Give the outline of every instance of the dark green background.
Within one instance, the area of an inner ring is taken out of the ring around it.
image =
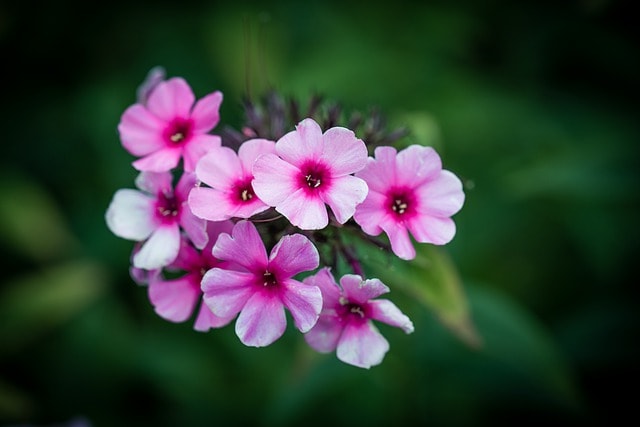
[[[0,2],[1,105],[0,238],[3,277],[0,292],[0,425],[50,425],[81,417],[94,426],[147,425],[415,425],[456,426],[542,424],[557,420],[572,425],[612,425],[617,417],[634,413],[638,373],[638,334],[637,273],[638,227],[640,52],[629,1],[510,2],[497,0],[482,2],[276,2],[70,2]],[[191,324],[171,324],[156,317],[143,290],[127,276],[131,244],[110,234],[103,215],[115,190],[133,185],[132,159],[120,145],[115,127],[149,69],[157,65],[188,80],[199,98],[214,90],[223,90],[222,123],[241,125],[240,98],[248,92],[255,97],[270,87],[305,100],[316,91],[360,111],[378,105],[393,124],[408,125],[413,132],[404,142],[430,144],[440,150],[445,166],[463,178],[468,199],[456,218],[459,233],[446,249],[462,278],[474,322],[485,346],[470,350],[439,323],[428,309],[393,288],[390,297],[415,321],[416,333],[406,336],[396,329],[381,327],[392,347],[383,364],[368,371],[341,364],[333,355],[315,355],[291,327],[280,341],[265,349],[244,348],[230,327],[204,335],[192,331]]]

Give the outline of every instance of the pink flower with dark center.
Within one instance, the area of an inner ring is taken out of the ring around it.
[[[184,171],[194,172],[197,161],[212,148],[219,147],[221,143],[220,137],[208,134],[219,122],[219,108],[223,97],[221,92],[217,91],[195,102],[195,97],[189,85],[181,78],[174,78],[155,84],[144,105],[140,103],[130,106],[123,114],[118,128],[122,144],[128,152],[141,158],[133,162],[133,166],[140,171],[163,172],[176,168],[181,157],[184,159]]]
[[[182,238],[179,254],[176,259],[167,269],[185,272],[182,276],[172,279],[165,279],[159,274],[152,277],[149,282],[148,291],[149,298],[157,314],[164,319],[174,322],[182,322],[188,319],[197,307],[198,302],[202,302],[201,280],[205,273],[213,267],[227,268],[227,263],[219,260],[212,255],[212,247],[220,233],[232,232],[233,223],[225,221],[223,222],[209,222],[207,228],[209,242],[201,251],[195,248],[188,239]],[[213,314],[206,304],[201,303],[195,322],[194,329],[200,331],[205,332],[212,328],[218,328],[229,324],[234,317],[219,317]]]
[[[208,271],[202,280],[202,289],[204,293],[204,301],[215,315],[225,318],[240,313],[235,325],[236,334],[245,345],[258,347],[267,346],[282,336],[286,328],[285,307],[291,312],[296,328],[305,333],[316,323],[322,306],[322,298],[320,290],[315,286],[306,285],[292,278],[296,274],[316,268],[319,263],[319,253],[309,239],[300,234],[286,235],[276,245],[268,257],[265,247],[255,226],[249,221],[240,221],[234,227],[231,235],[225,234],[220,235],[213,249],[213,255],[220,260],[232,262],[237,270],[233,270],[216,267]]]
[[[136,185],[141,191],[130,189],[121,189],[116,192],[106,213],[106,222],[111,231],[119,237],[143,243],[139,250],[133,256],[133,267],[152,270],[166,266],[175,260],[179,253],[181,228],[197,248],[203,248],[207,242],[206,221],[194,216],[186,204],[188,193],[195,184],[195,174],[185,172],[174,189],[172,183],[173,177],[170,172],[161,173],[143,172],[136,178]]]
[[[364,181],[351,175],[364,167],[367,160],[367,150],[364,142],[356,137],[353,132],[345,128],[335,127],[328,130],[323,134],[319,125],[309,117],[298,124],[295,130],[283,136],[276,142],[276,154],[267,154],[258,158],[253,167],[254,176],[253,185],[256,194],[267,204],[274,207],[294,225],[302,229],[322,229],[328,225],[327,203],[338,222],[343,225],[353,214],[357,204],[363,201],[367,193],[367,186]]]
[[[196,177],[209,187],[199,186],[191,190],[188,201],[192,212],[198,217],[213,221],[219,221],[231,218],[248,218],[269,208],[255,193],[251,183],[253,179],[252,167],[256,159],[261,155],[275,152],[275,142],[263,139],[253,139],[244,142],[240,147],[237,154],[231,149],[227,147],[220,147],[212,150],[199,161],[196,167]]]
[[[448,243],[455,235],[455,224],[450,217],[460,210],[465,198],[460,180],[452,173],[443,169],[440,158],[433,148],[413,145],[397,153],[393,147],[378,147],[375,151],[375,158],[370,158],[366,167],[356,175],[366,181],[369,188],[367,198],[358,206],[354,215],[355,220],[367,234],[378,235],[383,231],[388,235],[393,252],[402,259],[409,260],[415,258],[415,250],[409,236],[409,231],[418,242],[440,245]]]
[[[330,353],[337,349],[337,356],[341,361],[358,367],[367,368],[380,364],[389,348],[388,342],[380,333],[371,320],[376,320],[402,329],[406,333],[412,333],[414,329],[412,322],[391,301],[384,299],[372,299],[390,291],[379,279],[362,280],[360,276],[351,274],[343,276],[340,280],[341,287],[336,283],[329,268],[323,268],[316,274],[305,279],[304,283],[321,288],[323,298],[323,309],[316,325],[305,335],[305,339],[312,348],[323,353]]]

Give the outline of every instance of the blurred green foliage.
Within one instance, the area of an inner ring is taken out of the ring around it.
[[[409,425],[458,426],[541,424],[598,425],[633,412],[633,397],[619,386],[638,381],[638,313],[635,266],[640,234],[638,226],[640,56],[629,2],[600,0],[561,2],[441,1],[377,3],[309,2],[112,2],[97,4],[69,1],[0,3],[0,42],[5,80],[2,104],[3,155],[0,159],[0,229],[3,279],[0,289],[0,425],[48,425],[84,416],[93,426],[132,425]],[[413,319],[417,331],[412,336],[381,326],[392,347],[382,365],[367,371],[341,364],[333,355],[316,355],[293,330],[266,349],[244,348],[230,327],[206,334],[194,333],[190,324],[168,324],[154,314],[144,290],[127,276],[131,243],[112,236],[104,222],[104,213],[115,190],[133,186],[132,158],[121,148],[115,127],[148,70],[158,64],[189,81],[198,97],[217,89],[225,92],[221,124],[241,125],[240,99],[272,89],[306,100],[316,92],[356,110],[378,106],[394,125],[407,125],[413,133],[401,142],[435,145],[446,167],[463,178],[468,199],[456,219],[459,234],[444,248],[423,247],[417,262],[385,264],[372,252],[368,268],[384,277],[391,289],[389,297]],[[408,293],[406,283],[413,283],[419,294]]]

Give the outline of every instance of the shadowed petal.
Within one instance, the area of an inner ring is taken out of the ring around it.
[[[204,248],[208,241],[208,235],[206,231],[206,222],[205,220],[195,216],[190,210],[186,202],[184,202],[180,214],[179,223],[193,244],[199,249]]]
[[[301,272],[312,270],[319,266],[319,255],[317,249],[308,238],[300,234],[284,235],[272,250],[269,259],[269,268],[279,273],[279,277],[284,278],[289,278]]]
[[[203,134],[193,135],[191,140],[183,147],[184,167],[185,171],[192,172],[196,170],[196,167],[199,160],[210,151],[221,146],[221,138],[216,135]]]
[[[154,199],[139,191],[131,189],[121,189],[116,192],[108,208],[105,216],[106,222],[110,230],[117,236],[126,239],[137,241],[141,241],[149,237],[149,236],[157,226],[154,220],[154,209],[155,203]]]
[[[329,267],[324,267],[318,271],[315,275],[307,277],[302,281],[306,284],[319,287],[321,291],[323,299],[323,310],[332,309],[340,304],[339,301],[341,295],[340,288],[336,282]]]
[[[180,233],[178,224],[174,224],[166,226],[161,226],[155,230],[141,248],[133,257],[133,263],[135,267],[150,270],[166,266],[175,260],[178,254],[180,246]]]
[[[336,349],[343,327],[341,321],[336,316],[330,315],[321,315],[313,328],[309,332],[304,335],[305,341],[315,350],[322,353],[328,353],[332,352]]]
[[[286,318],[284,308],[280,300],[274,295],[268,295],[260,293],[255,293],[249,299],[242,310],[236,322],[235,330],[242,343],[248,346],[259,347],[263,347],[269,345],[281,337],[286,328]]]
[[[347,324],[340,338],[337,348],[337,356],[339,360],[352,365],[363,368],[368,368],[380,364],[389,348],[388,342],[379,332],[372,322],[356,322]]]
[[[286,289],[281,296],[282,302],[290,311],[297,329],[304,333],[310,330],[316,323],[323,304],[322,295],[320,289],[314,286],[307,285],[294,280],[287,280],[280,285]]]
[[[161,193],[170,194],[173,190],[173,176],[171,172],[142,172],[135,178],[135,183],[136,187],[150,194],[155,195]]]
[[[223,317],[216,316],[209,308],[206,304],[202,303],[194,325],[194,330],[201,332],[206,332],[210,329],[215,328],[220,328],[225,326],[231,322],[235,316]]]
[[[154,307],[156,313],[163,318],[175,322],[182,322],[188,319],[193,312],[197,301],[199,300],[201,292],[198,283],[194,283],[194,279],[191,274],[174,280],[167,281],[157,280],[150,283],[148,289],[148,293],[150,301]]]
[[[378,279],[373,279],[363,280],[359,275],[347,274],[340,279],[340,283],[348,300],[360,304],[366,304],[369,300],[377,297],[385,293],[389,292],[389,288]]]
[[[409,318],[401,312],[399,308],[391,301],[384,299],[374,300],[369,302],[369,314],[372,319],[400,328],[406,333],[411,333],[415,330],[413,324]]]
[[[382,194],[369,189],[367,197],[361,204],[357,205],[353,218],[362,228],[365,233],[375,236],[381,233],[382,231],[380,224],[388,220],[388,213],[384,205],[386,201],[386,196]]]

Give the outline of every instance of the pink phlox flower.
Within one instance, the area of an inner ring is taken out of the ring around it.
[[[200,160],[196,167],[196,177],[209,187],[199,186],[191,190],[188,201],[192,212],[198,217],[213,221],[219,221],[231,218],[248,218],[269,208],[260,198],[256,196],[251,183],[253,179],[252,167],[256,159],[261,155],[275,152],[275,142],[263,139],[254,139],[243,142],[237,153],[228,147],[221,147],[213,149]]]
[[[202,250],[198,250],[188,239],[182,237],[179,254],[174,262],[167,266],[166,270],[174,272],[174,276],[180,273],[184,274],[171,279],[166,279],[161,275],[155,275],[150,279],[148,289],[148,296],[157,314],[164,319],[174,322],[183,322],[191,316],[200,301],[200,305],[194,326],[195,330],[205,332],[212,328],[218,328],[226,325],[232,321],[234,316],[220,317],[213,314],[206,304],[202,302],[201,280],[205,273],[213,267],[219,267],[228,268],[226,263],[215,258],[211,252],[213,245],[219,234],[231,232],[234,223],[226,221],[223,222],[209,222],[207,227],[209,242]]]
[[[206,273],[202,281],[205,302],[216,316],[225,317],[239,315],[235,325],[236,334],[245,345],[258,347],[267,346],[282,336],[286,328],[285,307],[289,310],[293,318],[296,328],[305,333],[316,323],[322,306],[322,298],[320,290],[315,286],[304,284],[292,277],[298,273],[315,269],[319,263],[318,251],[308,238],[300,234],[286,235],[273,247],[268,257],[265,247],[255,226],[250,221],[240,221],[234,227],[231,234],[221,234],[213,248],[213,255],[218,259],[232,262],[238,267],[238,271],[221,268],[213,268]]]
[[[332,352],[337,349],[337,356],[339,360],[358,367],[367,368],[380,364],[389,348],[388,341],[382,336],[372,320],[379,321],[400,328],[407,333],[413,333],[414,327],[409,318],[400,311],[394,303],[385,299],[372,299],[390,291],[379,279],[362,280],[360,276],[351,274],[343,276],[340,280],[341,287],[336,283],[329,268],[323,268],[318,273],[305,279],[304,283],[321,288],[323,298],[323,308],[317,324],[305,335],[306,342],[317,351],[324,353]]]
[[[253,168],[254,176],[253,186],[256,193],[266,204],[273,206],[294,225],[302,229],[322,229],[328,225],[327,203],[339,224],[345,223],[353,214],[357,204],[363,201],[367,193],[367,186],[364,181],[351,175],[364,167],[367,160],[367,149],[363,141],[357,138],[352,131],[341,127],[335,127],[328,130],[323,134],[319,125],[313,120],[309,118],[299,123],[294,131],[288,133],[276,142],[276,154],[267,154],[258,158]]]
[[[369,188],[369,192],[364,202],[357,206],[354,219],[368,235],[378,235],[383,231],[388,235],[393,252],[402,259],[409,260],[415,258],[415,250],[409,236],[409,231],[418,242],[440,245],[448,243],[455,236],[456,226],[450,217],[461,209],[465,198],[460,179],[447,170],[443,170],[440,158],[433,148],[413,145],[397,153],[393,147],[378,147],[375,151],[375,158],[370,158],[366,167],[356,175],[366,181]]]
[[[141,158],[133,162],[133,166],[140,171],[163,172],[176,168],[181,157],[184,159],[184,171],[194,172],[197,161],[211,149],[220,146],[221,140],[219,136],[207,134],[219,123],[219,108],[224,96],[218,90],[195,102],[195,97],[189,85],[181,77],[155,83],[145,103],[136,103],[125,110],[118,127],[122,144],[128,152]]]
[[[195,173],[184,173],[174,189],[172,185],[173,175],[169,172],[161,173],[141,172],[136,179],[136,186],[141,190],[121,189],[116,192],[106,212],[106,222],[111,231],[119,237],[143,243],[139,250],[133,255],[133,266],[147,270],[154,270],[167,265],[174,261],[179,253],[181,229],[182,229],[197,248],[204,247],[208,239],[206,232],[206,221],[194,216],[186,204],[189,190],[196,184]]]

